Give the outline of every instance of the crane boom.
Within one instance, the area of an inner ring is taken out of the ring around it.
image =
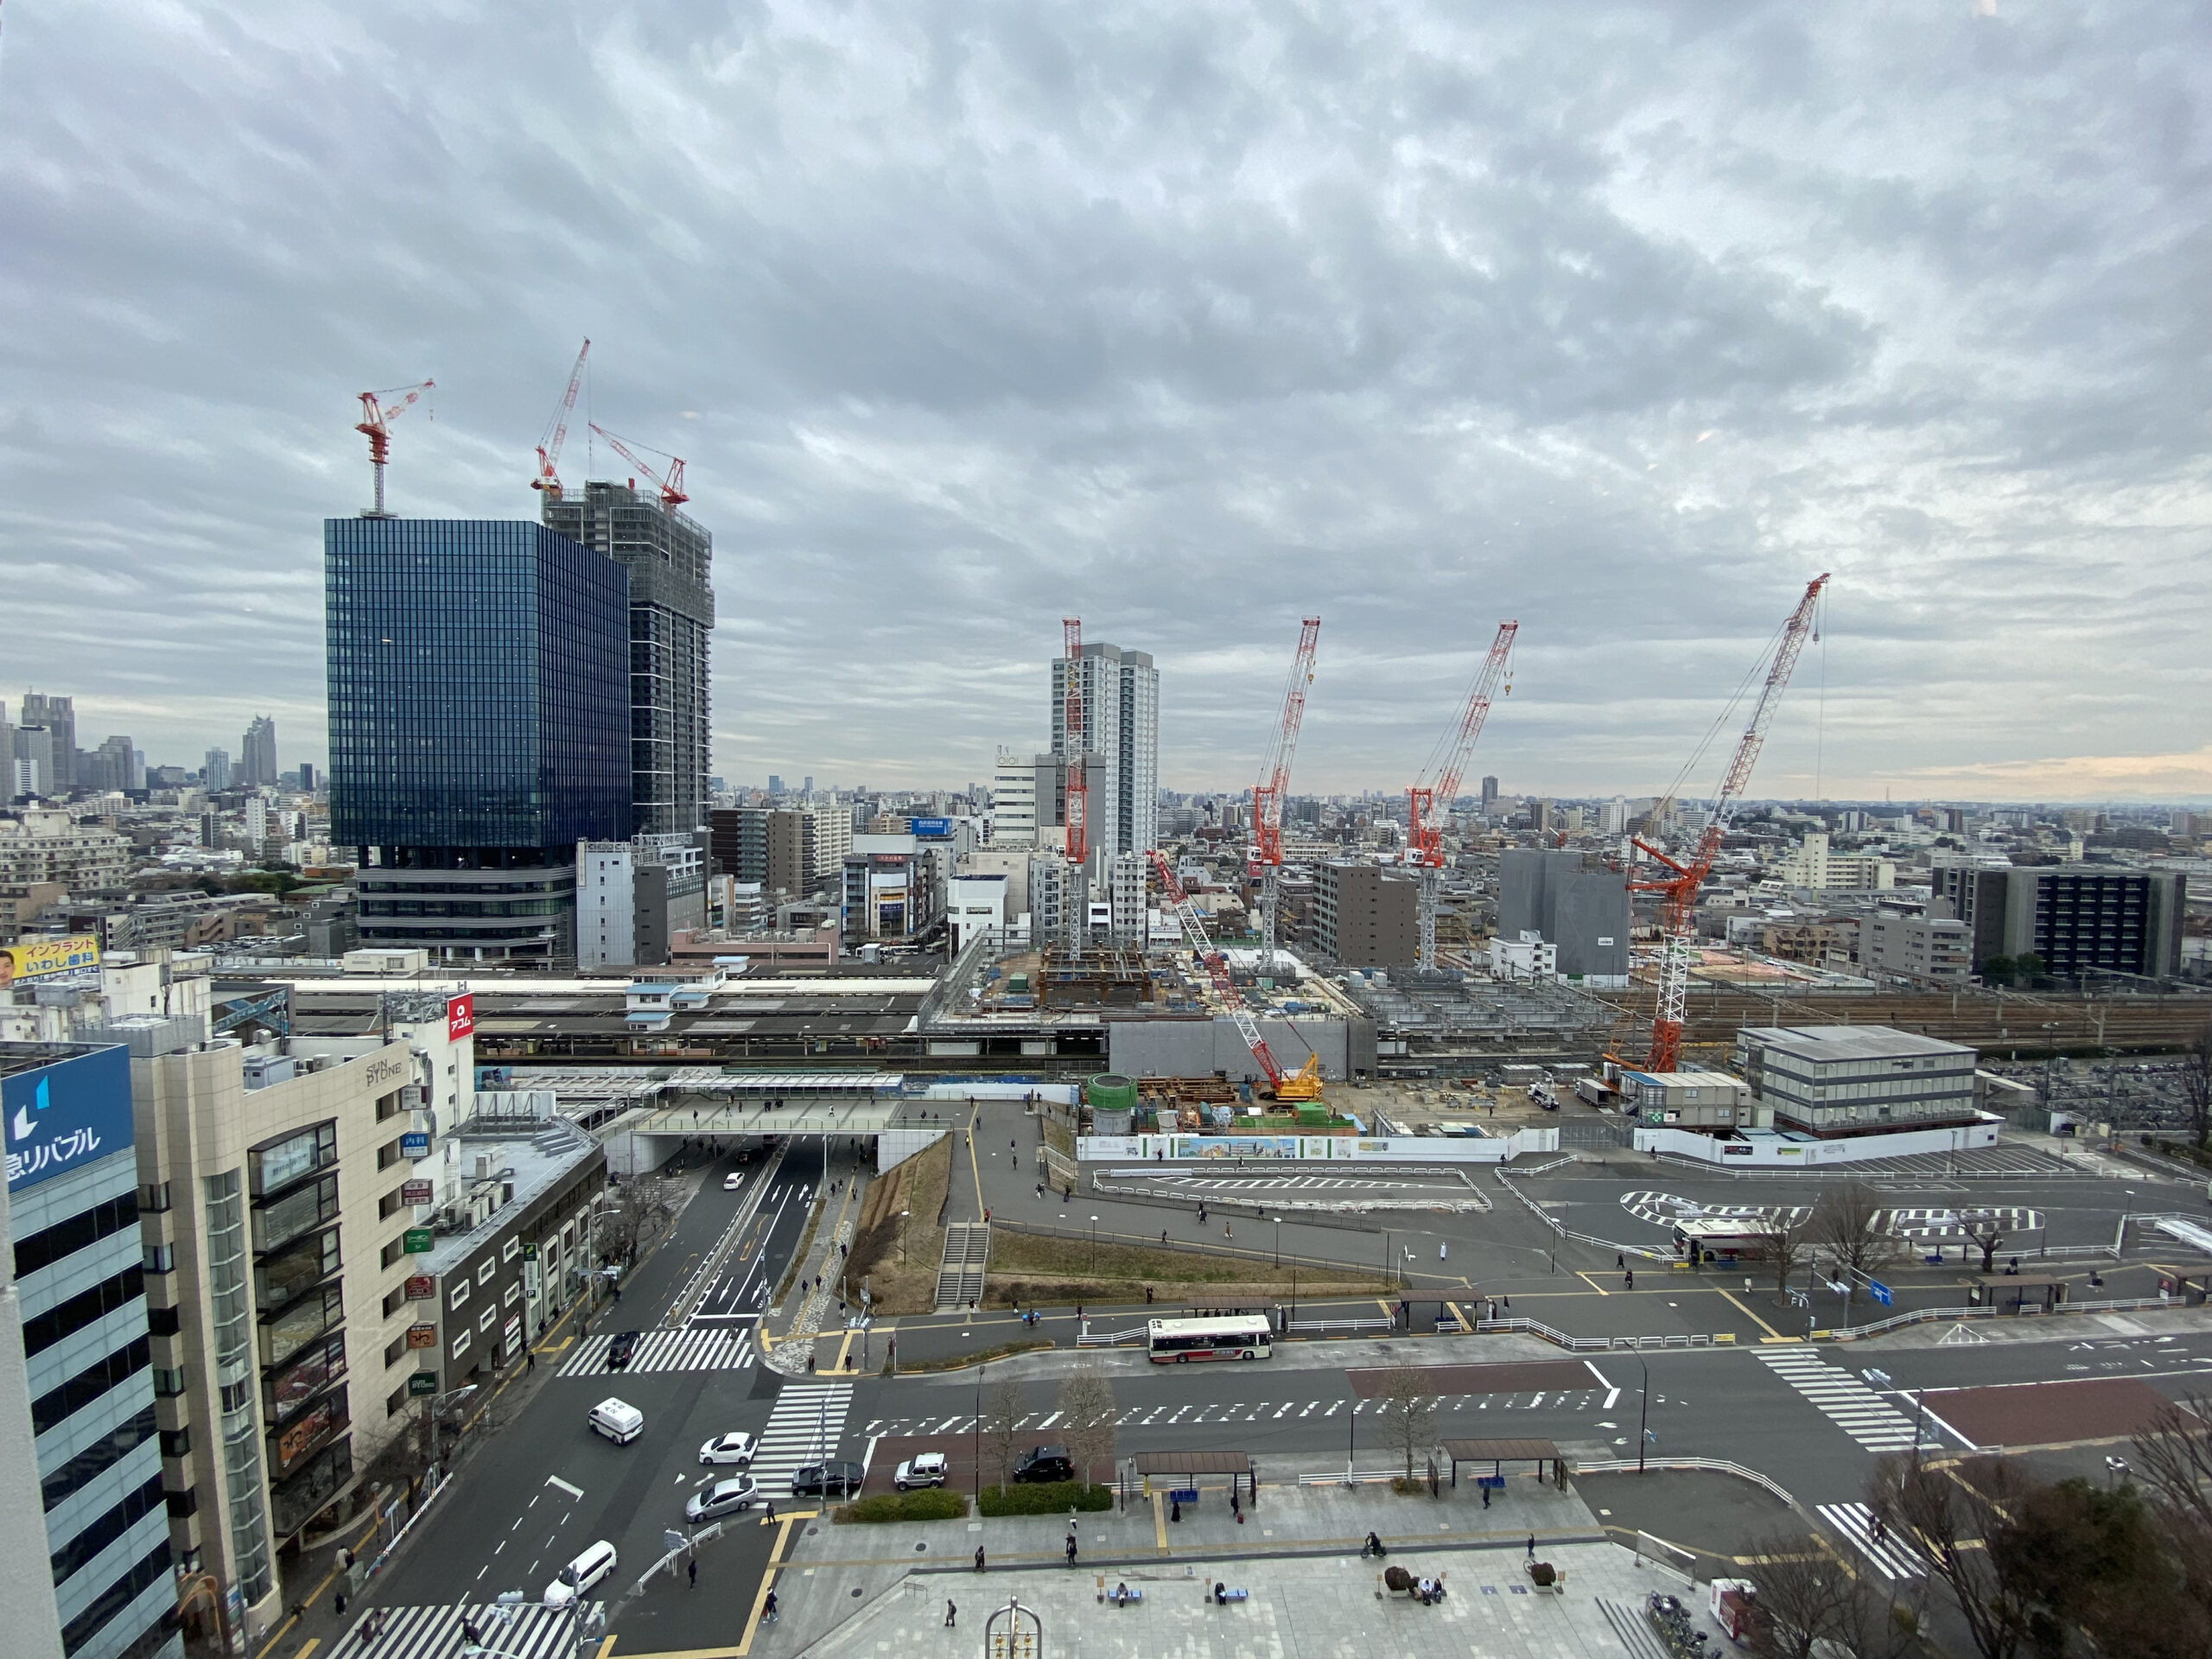
[[[373,517],[383,518],[385,514],[385,470],[388,457],[390,424],[435,386],[435,380],[427,380],[416,385],[358,393],[363,416],[354,429],[368,436],[374,482]],[[397,398],[389,404],[382,400]]]
[[[1657,1004],[1645,1070],[1669,1073],[1677,1068],[1687,1007],[1687,988],[1696,899],[1720,849],[1731,814],[1741,798],[1763,746],[1774,709],[1813,628],[1817,605],[1829,576],[1826,572],[1811,582],[1783,629],[1754,709],[1725,773],[1713,810],[1693,850],[1681,861],[1637,837],[1636,849],[1674,874],[1629,884],[1633,889],[1660,893],[1662,946]]]
[[[1162,893],[1171,901],[1187,944],[1206,969],[1214,988],[1279,1101],[1293,1103],[1319,1100],[1321,1084],[1318,1056],[1311,1056],[1297,1073],[1286,1072],[1272,1052],[1234,980],[1225,957],[1211,940],[1202,917],[1163,855],[1155,849],[1146,853]]]
[[[1254,862],[1260,867],[1262,881],[1262,971],[1271,978],[1274,969],[1277,910],[1282,851],[1282,819],[1291,770],[1313,671],[1320,618],[1304,617],[1277,726],[1253,795]]]
[[[655,483],[663,507],[672,509],[690,499],[683,489],[685,463],[682,458],[667,454],[666,458],[671,464],[664,474],[634,453],[631,444],[594,422],[589,429],[603,439],[625,460]],[[637,448],[651,448],[639,443]],[[653,454],[666,454],[655,450]]]
[[[1518,627],[1517,620],[1501,621],[1489,651],[1478,671],[1456,730],[1440,745],[1442,763],[1433,783],[1418,782],[1408,789],[1408,861],[1420,867],[1418,966],[1426,970],[1435,968],[1435,934],[1438,891],[1443,863],[1442,824],[1459,791],[1461,779],[1502,684],[1510,692],[1510,683],[1504,679]]]
[[[537,469],[531,487],[546,493],[555,502],[562,499],[563,486],[557,473],[558,460],[565,441],[569,419],[576,400],[591,343],[587,336],[575,359],[562,400],[536,448]]]

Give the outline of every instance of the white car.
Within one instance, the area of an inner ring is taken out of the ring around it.
[[[910,1460],[901,1462],[895,1471],[894,1486],[902,1492],[915,1487],[942,1487],[947,1480],[947,1459],[944,1453],[931,1452],[920,1454]]]
[[[613,1543],[601,1540],[594,1543],[562,1570],[543,1594],[542,1605],[549,1608],[561,1608],[569,1605],[607,1577],[617,1566],[617,1553]]]
[[[734,1171],[727,1174],[722,1184],[725,1192],[734,1192],[738,1190],[743,1185],[743,1178],[740,1173]]]
[[[733,1465],[741,1468],[748,1467],[753,1458],[756,1448],[754,1437],[743,1432],[730,1432],[707,1442],[700,1448],[699,1461],[703,1465]]]

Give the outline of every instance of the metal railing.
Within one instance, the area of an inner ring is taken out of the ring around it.
[[[1354,1333],[1378,1330],[1395,1330],[1397,1322],[1394,1319],[1376,1317],[1339,1320],[1287,1321],[1286,1333],[1309,1332],[1322,1335],[1336,1332]]]
[[[1148,1336],[1147,1327],[1139,1327],[1116,1332],[1094,1333],[1086,1330],[1079,1332],[1077,1341],[1078,1348],[1111,1346],[1134,1341],[1145,1341]]]
[[[1635,1459],[1610,1459],[1571,1464],[1570,1476],[1605,1473],[1636,1473],[1669,1471],[1699,1471],[1727,1473],[1756,1484],[1795,1510],[1798,1506],[1791,1493],[1759,1471],[1726,1460],[1694,1457],[1649,1457],[1640,1464]]]
[[[1581,1352],[1643,1349],[1652,1350],[1707,1348],[1727,1344],[1710,1333],[1681,1333],[1628,1336],[1572,1336],[1539,1320],[1530,1319],[1477,1319],[1474,1328],[1478,1334],[1510,1333],[1533,1335],[1570,1351]]]
[[[1501,1166],[1495,1172],[1498,1185],[1515,1196],[1529,1211],[1552,1230],[1559,1239],[1590,1244],[1616,1253],[1650,1261],[1670,1262],[1675,1259],[1670,1251],[1661,1251],[1644,1245],[1610,1240],[1567,1229],[1562,1222],[1522,1192]]]
[[[1816,1330],[1815,1334],[1840,1341],[1851,1341],[1917,1324],[1940,1321],[1985,1320],[2010,1318],[2041,1318],[2068,1314],[2118,1311],[2141,1311],[2183,1305],[2174,1300],[2152,1297],[2063,1302],[2050,1308],[2033,1304],[2014,1303],[1915,1310],[1867,1325]]]

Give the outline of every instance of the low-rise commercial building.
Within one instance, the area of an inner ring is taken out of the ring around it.
[[[1935,986],[1964,984],[1973,973],[1972,941],[1967,925],[1955,919],[1879,913],[1861,920],[1859,962],[1860,970],[1872,978],[1902,980],[1916,984]]]
[[[1795,1027],[1746,1027],[1738,1032],[1734,1055],[1736,1070],[1772,1112],[1776,1125],[1826,1138],[1979,1123],[1974,1081],[1976,1053],[1973,1048],[1888,1027],[1861,1026],[1815,1026]]]

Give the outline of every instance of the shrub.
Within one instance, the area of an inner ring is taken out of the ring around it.
[[[1104,1484],[1084,1485],[1074,1481],[985,1487],[980,1495],[979,1513],[987,1516],[1060,1514],[1069,1510],[1103,1511],[1112,1506],[1112,1488]]]
[[[965,1517],[969,1510],[966,1495],[941,1489],[919,1489],[907,1492],[879,1494],[863,1497],[835,1511],[832,1519],[842,1523],[874,1523],[935,1521]]]

